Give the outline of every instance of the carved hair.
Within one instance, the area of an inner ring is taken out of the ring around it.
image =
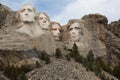
[[[56,24],[60,26],[60,32],[63,32],[64,31],[61,25],[57,22],[51,22],[50,26],[50,30],[54,29],[53,28],[52,25]]]
[[[67,26],[67,30],[69,30],[69,28],[73,23],[77,22],[81,25],[84,26],[84,20],[80,19],[71,19],[73,20],[69,20],[68,24],[65,26]]]
[[[50,29],[52,29],[52,25],[57,24],[60,26],[61,29],[61,25],[57,22],[51,22],[50,27]]]
[[[38,20],[39,19],[39,15],[42,14],[44,14],[48,19],[49,22],[50,20],[49,16],[45,13],[44,12],[40,12],[38,13],[37,13],[36,17],[34,18]]]

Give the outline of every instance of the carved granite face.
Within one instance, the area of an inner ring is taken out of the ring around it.
[[[80,34],[82,33],[82,29],[79,27],[81,26],[78,22],[74,22],[69,28],[70,37],[72,41],[77,42],[80,40]]]
[[[34,7],[30,4],[26,4],[22,6],[19,13],[20,19],[21,21],[26,22],[34,22],[36,20],[34,19],[36,14],[35,11]]]
[[[52,27],[52,30],[51,30],[53,34],[55,40],[58,41],[60,40],[60,31],[61,27],[57,24],[53,24],[51,27]]]
[[[48,15],[47,17],[44,13],[40,13],[42,14],[39,14],[38,18],[38,22],[42,29],[47,29],[45,30],[49,29],[50,21],[48,17]]]

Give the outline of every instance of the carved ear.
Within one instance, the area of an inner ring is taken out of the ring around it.
[[[16,21],[20,21],[20,11],[17,11],[16,16],[15,17]]]

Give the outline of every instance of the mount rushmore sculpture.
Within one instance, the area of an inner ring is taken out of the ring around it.
[[[93,45],[94,41],[91,39],[93,39],[93,35],[90,34],[92,34],[89,30],[85,25],[86,21],[85,23],[84,19],[75,19],[69,20],[69,21],[66,25],[62,26],[57,22],[53,21],[50,21],[50,18],[46,13],[42,12],[37,12],[35,8],[30,4],[24,4],[19,10],[12,14],[8,15],[8,16],[6,19],[6,24],[5,24],[0,32],[0,47],[1,49],[18,50],[28,50],[33,48],[37,48],[39,50],[44,50],[48,52],[49,54],[53,54],[54,53],[56,48],[63,47],[62,50],[65,46],[66,47],[70,50],[75,42],[79,48],[80,54],[86,55],[87,54],[89,50],[94,50],[92,51],[96,53],[98,49],[100,52],[96,54],[106,54],[106,48],[104,44],[98,40],[97,39],[96,45]],[[102,48],[99,48],[99,46],[102,46]]]

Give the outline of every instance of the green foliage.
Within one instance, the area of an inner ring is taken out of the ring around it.
[[[8,77],[13,80],[17,80],[18,76],[22,75],[20,74],[22,73],[26,73],[32,70],[28,67],[30,66],[25,65],[25,66],[18,67],[13,65],[10,66],[8,63],[7,67],[4,68],[4,74]],[[24,79],[19,79],[22,80]],[[25,78],[25,80],[26,80],[26,79]]]
[[[103,74],[100,74],[99,76],[101,80],[109,80],[105,78],[107,77]]]
[[[70,54],[66,54],[65,56],[68,61],[70,61],[71,57],[71,55]]]
[[[95,64],[94,70],[96,74],[97,75],[101,73],[102,71],[102,67],[100,62],[98,61],[96,61]]]
[[[18,71],[17,66],[16,68],[13,64],[12,66],[9,66],[5,68],[4,73],[5,73],[7,77],[11,78],[12,80],[16,80],[19,74]]]
[[[92,51],[91,49],[88,53],[87,57],[85,61],[86,61],[86,68],[92,71],[94,70],[94,56]]]
[[[104,63],[103,68],[102,69],[107,72],[111,74],[112,74],[112,70],[109,65],[108,65]]]
[[[120,61],[117,66],[115,66],[113,71],[113,75],[120,79]]]
[[[79,51],[77,46],[75,42],[72,48],[73,49],[69,49],[70,53],[68,57],[73,57],[71,58],[75,59],[76,62],[78,62],[82,63],[83,61],[83,56],[79,54]]]
[[[41,59],[43,60],[47,63],[45,64],[49,64],[51,61],[50,60],[50,56],[46,53],[48,52],[43,51],[41,54],[40,60]]]
[[[74,56],[75,61],[78,62],[83,63],[83,56],[79,54],[78,54]]]
[[[19,68],[18,69],[18,70],[21,74],[22,72],[26,73],[32,70],[28,65],[23,65]]]
[[[58,49],[57,47],[56,52],[55,54],[56,58],[61,58],[62,56],[61,52],[59,48]]]
[[[94,55],[92,50],[91,49],[88,53],[87,58],[88,61],[93,62],[94,62]]]
[[[77,55],[79,54],[79,52],[78,48],[75,42],[72,48],[72,52],[74,55],[72,56]]]
[[[0,71],[3,71],[4,69],[4,63],[2,62],[0,62]]]
[[[39,68],[40,66],[40,64],[37,60],[36,62],[36,67]]]
[[[24,72],[22,72],[20,76],[20,80],[28,80]]]

